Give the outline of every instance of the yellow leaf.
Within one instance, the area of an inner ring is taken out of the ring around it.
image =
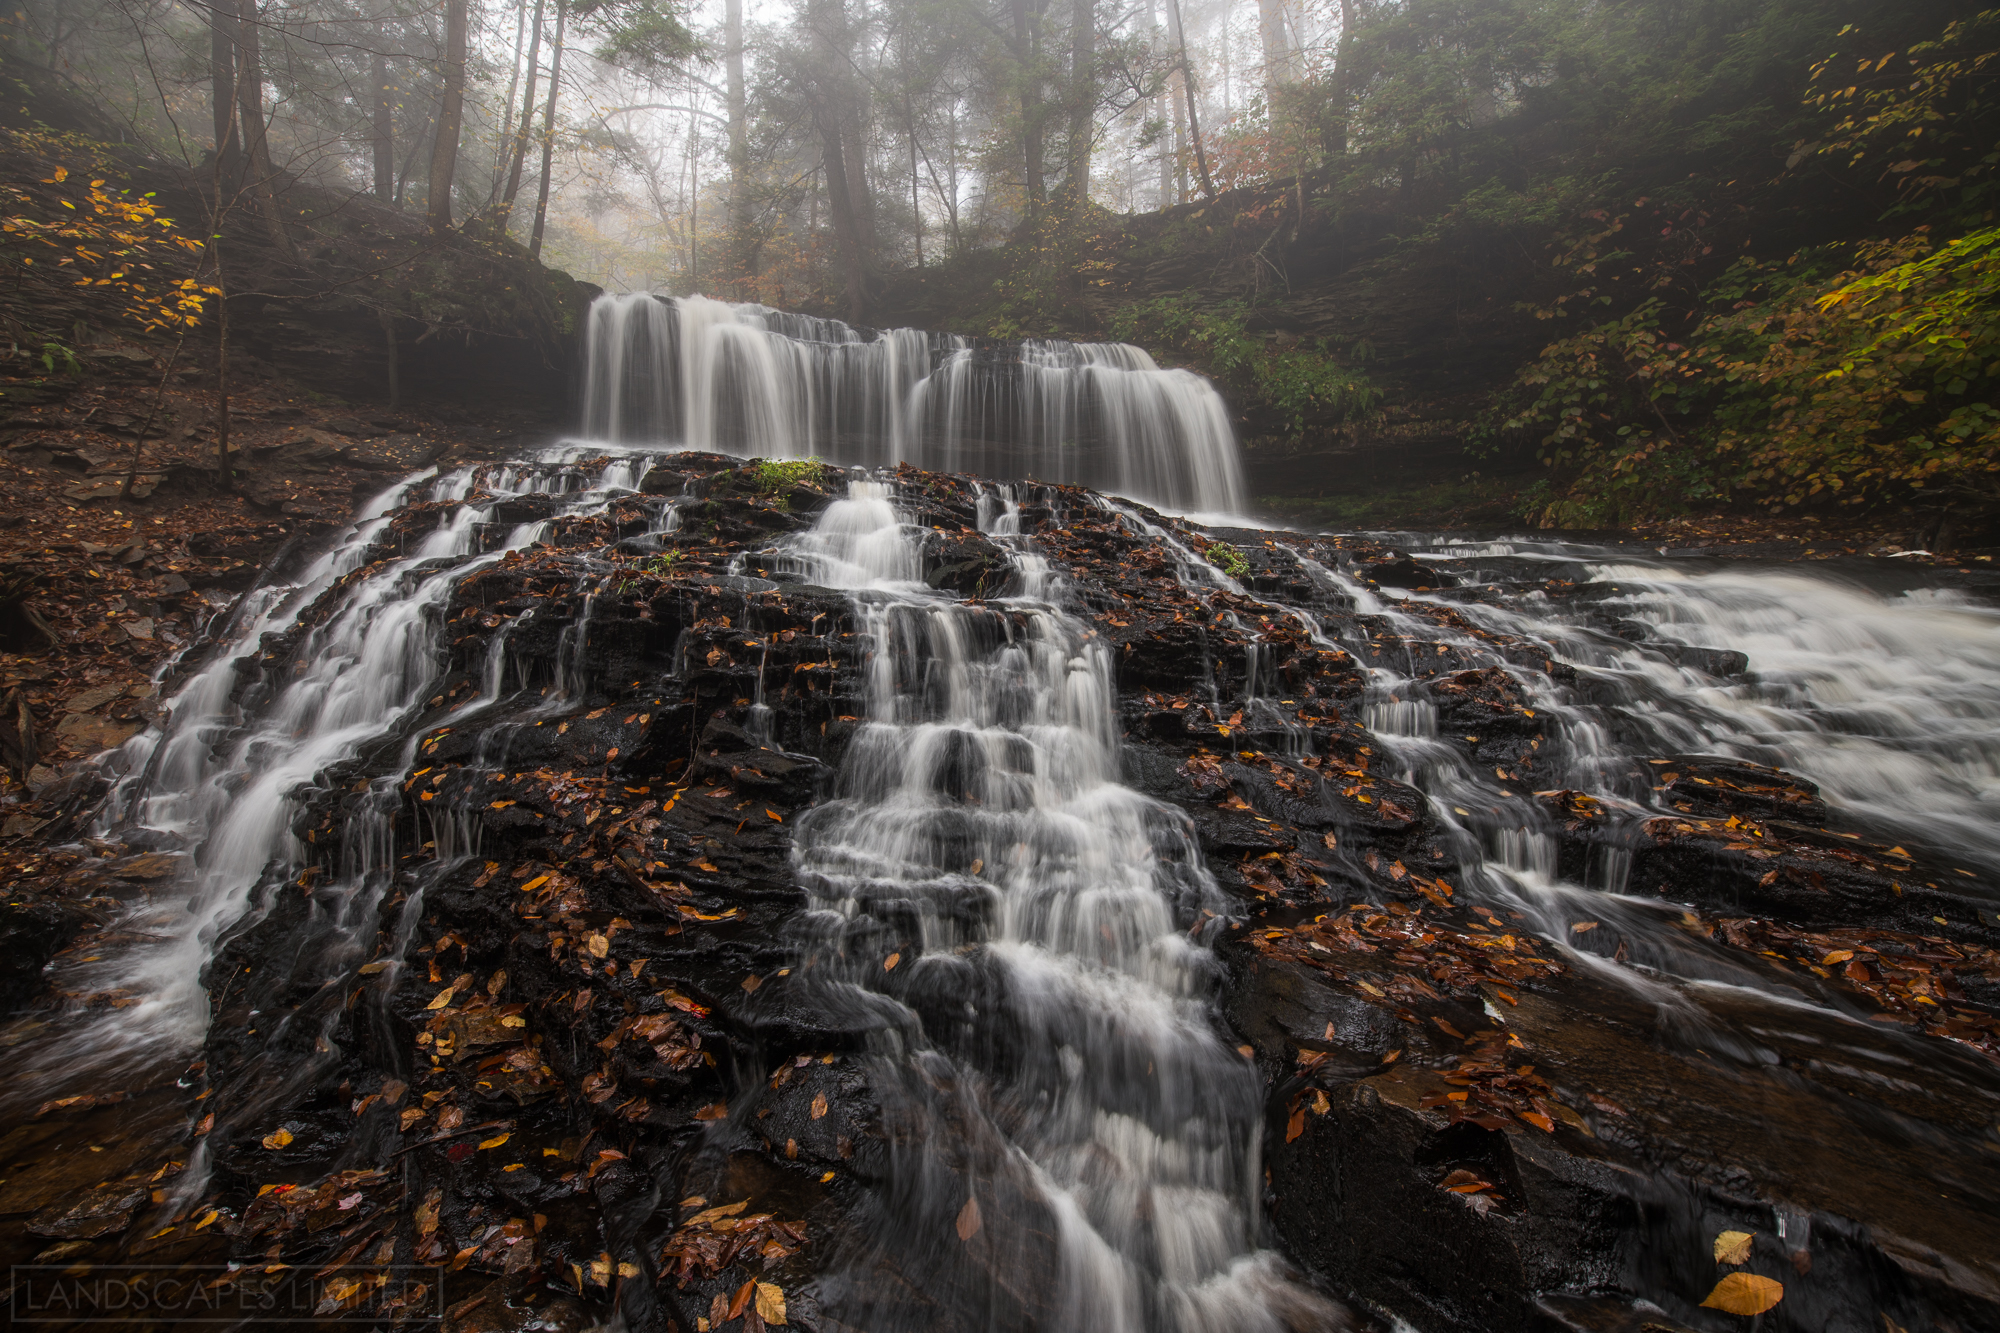
[[[288,1129],[281,1127],[269,1135],[265,1136],[262,1140],[262,1145],[267,1149],[274,1150],[281,1149],[294,1141],[294,1136]]]
[[[1714,1257],[1717,1262],[1733,1265],[1741,1265],[1747,1262],[1750,1255],[1753,1238],[1751,1233],[1736,1231],[1724,1231],[1717,1236],[1714,1245]]]
[[[1738,1315],[1757,1315],[1775,1307],[1783,1298],[1783,1285],[1776,1280],[1744,1272],[1734,1272],[1724,1277],[1701,1304],[1705,1308],[1714,1308]]]
[[[603,934],[593,933],[587,939],[588,950],[592,956],[601,959],[607,957],[609,946],[609,938]]]
[[[1822,958],[1821,963],[1828,966],[1849,961],[1854,957],[1854,951],[1848,949],[1832,950]]]
[[[442,1009],[449,1005],[455,992],[452,988],[447,988],[432,1000],[426,1007],[427,1011]]]
[[[825,1116],[828,1110],[828,1102],[824,1093],[815,1094],[811,1107],[811,1118],[816,1120]]]
[[[784,1294],[781,1288],[775,1284],[760,1282],[756,1285],[755,1300],[756,1313],[767,1325],[782,1326],[786,1324],[786,1307]]]
[[[520,891],[525,892],[533,891],[549,881],[550,875],[542,875],[523,884]]]
[[[479,1149],[486,1150],[497,1148],[507,1143],[511,1137],[511,1133],[503,1133],[493,1138],[482,1141],[478,1145]]]

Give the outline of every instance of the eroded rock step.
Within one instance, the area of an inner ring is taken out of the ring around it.
[[[1479,561],[1425,562],[1368,540],[1200,530],[1053,487],[1023,494],[1022,522],[1117,656],[1128,783],[1188,810],[1238,916],[1181,927],[1220,935],[1229,1019],[1268,1086],[1266,1209],[1275,1241],[1362,1320],[1398,1318],[1421,1330],[1735,1328],[1742,1319],[1699,1304],[1730,1271],[1782,1282],[1767,1328],[1973,1329],[2000,1323],[1996,925],[1987,881],[1938,854],[1842,829],[1810,782],[1738,759],[1661,751],[1582,765],[1560,705],[1586,707],[1605,674],[1473,614],[1533,598],[1588,607],[1575,574],[1481,582]],[[859,718],[866,650],[843,595],[789,581],[769,552],[844,484],[839,473],[679,454],[592,516],[563,516],[548,492],[412,504],[382,534],[380,559],[410,548],[470,503],[500,528],[548,519],[543,541],[463,579],[445,609],[449,658],[418,717],[305,792],[295,823],[305,864],[274,869],[209,972],[214,1025],[183,1086],[126,1087],[40,1113],[6,1141],[9,1255],[67,1262],[262,1262],[339,1275],[386,1263],[443,1265],[454,1328],[589,1327],[618,1305],[635,1328],[821,1327],[819,1281],[878,1208],[893,1151],[855,1060],[864,1038],[798,1000],[790,823],[822,796]],[[926,1292],[873,1276],[906,1317],[941,1328],[1046,1326],[1037,1259],[962,1214],[937,1243],[959,1255],[960,1288]],[[1004,593],[1011,567],[981,528],[979,483],[907,470],[894,477],[936,585],[973,598]],[[340,921],[342,834],[385,801],[398,853],[372,919]],[[147,892],[151,863],[99,856],[23,893],[110,900]],[[339,986],[317,983],[313,953],[340,938],[367,942]],[[244,688],[294,667],[295,633],[244,663]],[[497,641],[509,689],[459,724],[453,715],[485,693]],[[1616,605],[1576,613],[1585,631],[1622,642]],[[1743,1265],[1713,1257],[1721,1231],[1753,1237]],[[1533,835],[1511,878],[1494,871],[1514,830]],[[1521,887],[1541,857],[1546,892]]]

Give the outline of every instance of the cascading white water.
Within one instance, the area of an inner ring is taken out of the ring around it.
[[[1226,905],[1202,863],[1188,816],[1121,785],[1109,653],[1056,603],[1035,595],[966,603],[920,584],[919,548],[882,483],[858,482],[786,556],[811,582],[848,589],[869,648],[866,720],[846,751],[838,793],[799,822],[794,857],[816,918],[802,971],[860,1029],[874,1031],[876,1093],[903,1132],[949,1123],[965,1144],[926,1143],[901,1169],[920,1181],[877,1239],[900,1271],[926,1285],[949,1285],[923,1258],[937,1231],[968,1206],[984,1206],[989,1227],[1054,1228],[1057,1271],[1034,1326],[1053,1329],[1253,1330],[1328,1326],[1334,1312],[1288,1281],[1276,1257],[1256,1249],[1260,1088],[1253,1068],[1222,1041],[1208,988],[1209,953],[1185,933],[1212,934]],[[903,1326],[892,1309],[840,1309],[843,1325],[883,1330]],[[1001,545],[1019,547],[1011,503],[982,507]],[[1026,1196],[1027,1215],[1003,1216],[996,1201]]]
[[[696,297],[668,299],[641,294],[602,296],[591,307],[586,336],[585,437],[623,444],[660,444],[881,467],[904,461],[923,468],[1087,486],[1176,510],[1234,514],[1245,505],[1240,462],[1225,405],[1208,381],[1185,370],[1163,370],[1136,346],[1044,340],[987,346],[902,328],[866,335],[842,323]]]
[[[117,783],[97,815],[98,828],[185,855],[175,878],[140,900],[115,929],[132,946],[76,966],[61,979],[64,990],[115,995],[121,1005],[100,1021],[85,1015],[39,1041],[17,1086],[38,1097],[113,1067],[125,1078],[151,1062],[183,1058],[205,1033],[209,1017],[207,966],[226,934],[269,904],[254,895],[286,883],[308,857],[292,826],[301,791],[334,767],[398,731],[421,707],[442,666],[441,610],[462,578],[539,538],[543,523],[521,524],[481,550],[480,528],[491,516],[491,501],[458,503],[428,535],[392,559],[379,549],[394,509],[419,501],[464,502],[469,495],[562,494],[577,481],[571,451],[557,451],[537,465],[467,466],[442,476],[420,475],[376,495],[326,552],[293,576],[269,576],[236,607],[228,637],[172,697],[163,720],[102,761]],[[315,909],[326,917],[305,968],[315,980],[346,980],[375,937],[374,914],[395,857],[390,815],[344,830],[340,877],[313,890]],[[323,598],[332,598],[330,611],[303,633],[293,674],[244,687],[249,656]],[[587,513],[638,482],[647,461],[618,457],[607,462],[594,488],[573,493],[564,508]],[[490,688],[460,710],[490,705],[504,663],[490,663]],[[413,757],[414,738],[382,786],[395,789]],[[362,578],[352,578],[373,557],[379,563]]]

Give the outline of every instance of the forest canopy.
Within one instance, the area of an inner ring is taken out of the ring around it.
[[[699,292],[874,321],[920,317],[970,333],[1124,336],[1214,373],[1238,402],[1252,447],[1298,452],[1414,420],[1494,456],[1537,452],[1551,469],[1530,508],[1543,522],[1602,523],[1717,501],[1787,506],[1927,498],[1984,511],[2000,496],[2000,409],[1995,407],[1992,63],[2000,47],[1995,13],[1936,0],[802,0],[26,0],[1,27],[9,61],[50,71],[134,148],[179,166],[284,252],[309,245],[290,192],[353,196],[613,289]]]

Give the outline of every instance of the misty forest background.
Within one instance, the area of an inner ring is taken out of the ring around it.
[[[1910,517],[1913,544],[2000,543],[2000,228],[1994,224],[2000,12],[1929,0],[653,0],[23,0],[0,23],[0,257],[12,295],[4,326],[18,383],[87,374],[105,327],[225,386],[231,346],[252,365],[264,325],[379,326],[374,352],[322,372],[327,393],[404,401],[451,387],[421,370],[440,341],[553,363],[572,353],[590,287],[745,299],[874,326],[906,324],[988,337],[1119,338],[1214,376],[1230,400],[1265,509],[1306,521],[1504,520],[1587,528],[1710,512]]]

